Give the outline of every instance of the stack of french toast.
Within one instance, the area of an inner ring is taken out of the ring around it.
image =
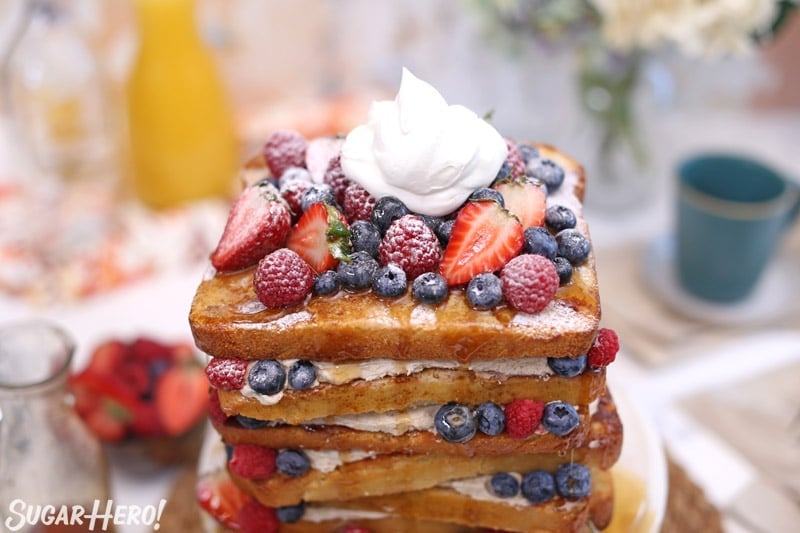
[[[384,130],[399,121],[402,136],[430,126],[428,114],[442,121],[457,120],[459,133],[470,127],[431,94],[426,84],[405,71],[394,109],[372,109],[368,124],[344,138],[306,139],[295,132],[278,131],[267,140],[263,154],[247,164],[246,182],[191,306],[190,323],[197,346],[209,355],[210,417],[227,450],[225,468],[201,478],[197,498],[221,529],[264,532],[587,531],[609,524],[614,497],[610,471],[621,453],[622,427],[606,383],[606,367],[616,356],[618,341],[613,331],[600,327],[600,308],[593,252],[581,204],[586,179],[581,165],[553,147],[492,137],[476,125],[484,141],[455,174],[460,182],[471,169],[488,176],[447,202],[435,197],[440,190],[417,185],[412,196],[374,184],[368,174],[387,168],[385,161],[364,160],[389,148],[364,150],[393,135]],[[439,169],[454,166],[449,154],[418,158]],[[424,120],[408,114],[412,104],[427,98]],[[457,189],[452,178],[441,190]]]

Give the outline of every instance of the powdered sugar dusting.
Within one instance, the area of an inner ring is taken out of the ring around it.
[[[592,331],[597,327],[598,321],[596,317],[578,312],[564,302],[553,300],[542,311],[536,314],[530,314],[521,312],[516,314],[510,323],[510,327],[533,327],[541,331],[543,336],[555,336],[561,334],[573,332],[585,332]]]
[[[255,314],[261,312],[267,308],[258,300],[245,302],[235,307],[235,312],[242,314]]]
[[[431,325],[436,323],[436,313],[433,307],[428,305],[418,305],[411,311],[410,320],[411,325]]]

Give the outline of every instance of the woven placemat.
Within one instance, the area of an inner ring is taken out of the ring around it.
[[[682,468],[670,460],[668,464],[669,483],[668,504],[661,530],[662,533],[683,533],[695,531],[706,533],[722,533],[721,514],[705,497],[702,490],[694,484]],[[158,533],[170,533],[203,532],[202,523],[195,500],[196,475],[194,469],[186,468],[180,472],[168,497],[166,506],[159,523]]]

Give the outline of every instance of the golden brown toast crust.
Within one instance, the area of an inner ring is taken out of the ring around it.
[[[519,313],[504,305],[490,312],[471,309],[462,289],[452,289],[446,301],[437,305],[419,304],[410,294],[394,299],[382,299],[369,292],[356,294],[342,291],[331,297],[309,297],[305,304],[278,310],[266,309],[258,302],[252,284],[254,268],[230,274],[212,273],[200,284],[191,307],[190,324],[197,346],[212,356],[251,359],[282,359],[299,358],[337,362],[345,360],[387,357],[394,359],[448,359],[462,361],[533,356],[577,356],[586,352],[593,341],[599,323],[600,311],[594,257],[592,253],[587,261],[574,269],[572,281],[558,290],[555,300],[543,311],[534,315]],[[585,179],[583,168],[574,160],[550,147],[539,145],[540,151],[563,165],[566,171],[577,177],[572,191],[578,198],[582,197]],[[579,229],[589,238],[587,225],[578,211]]]
[[[307,390],[287,390],[280,402],[273,405],[263,405],[257,399],[243,396],[239,391],[218,391],[222,409],[230,415],[240,414],[261,420],[280,421],[290,424],[300,424],[308,420],[334,415],[394,411],[424,404],[455,402],[477,405],[489,401],[502,405],[520,397],[545,402],[558,400],[577,405],[586,405],[595,400],[605,388],[605,371],[587,372],[572,378],[553,376],[541,377],[490,377],[467,370],[430,369],[408,376],[389,377],[370,381],[359,380],[345,385],[324,384]]]

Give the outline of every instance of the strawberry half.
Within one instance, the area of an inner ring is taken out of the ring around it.
[[[236,486],[224,470],[220,470],[213,473],[203,475],[199,480],[196,487],[196,498],[201,507],[222,525],[233,530],[239,530],[239,522],[238,518],[240,510],[252,499]]]
[[[233,205],[220,241],[211,256],[212,265],[219,271],[229,271],[241,269],[254,265],[264,256],[282,246],[290,230],[291,218],[288,206],[282,199],[276,188],[264,180],[245,189]]]
[[[478,201],[467,203],[458,214],[453,227],[450,239],[443,255],[439,270],[450,286],[465,284],[477,274],[496,271],[500,269],[521,250],[523,243],[523,228],[519,221],[495,201]]]
[[[494,185],[494,189],[502,194],[506,209],[512,214],[518,218],[524,229],[534,226],[542,226],[545,220],[546,206],[546,196],[544,190],[534,183],[524,179],[516,179],[514,180],[504,180]]]
[[[188,364],[171,367],[160,376],[156,384],[154,399],[160,422],[168,435],[177,436],[186,432],[190,429],[205,415],[208,398],[209,383],[204,371],[199,365]]]
[[[336,267],[341,259],[345,259],[351,251],[350,234],[346,219],[336,208],[321,202],[312,204],[309,208],[301,217],[289,235],[286,243],[286,247],[297,253],[317,274]]]

